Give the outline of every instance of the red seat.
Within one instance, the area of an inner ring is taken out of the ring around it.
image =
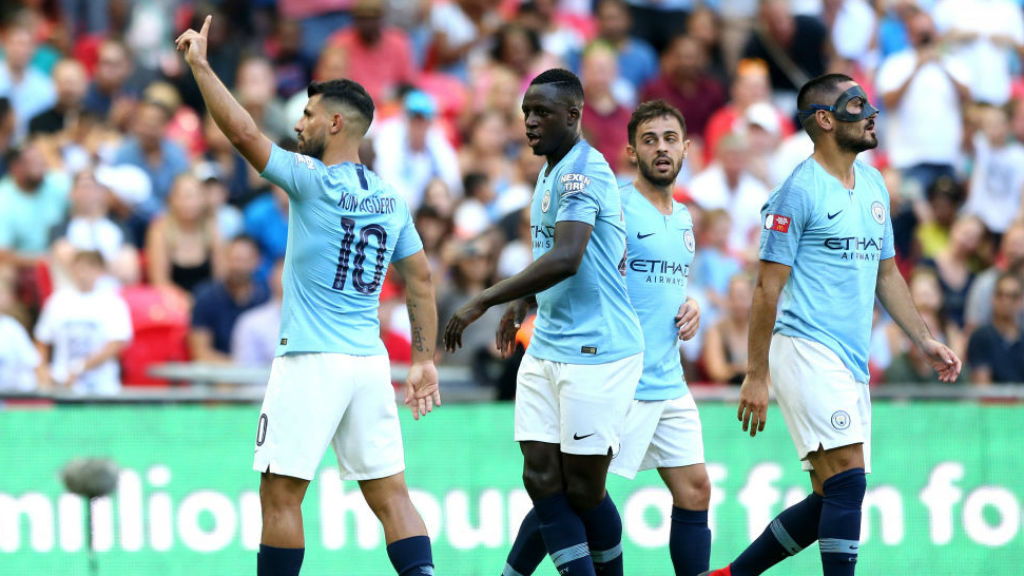
[[[169,362],[188,361],[187,338],[190,325],[188,302],[171,292],[144,285],[125,287],[121,294],[128,305],[133,325],[134,338],[122,355],[122,380],[125,386],[168,386],[167,381],[150,377],[146,372],[151,365]]]

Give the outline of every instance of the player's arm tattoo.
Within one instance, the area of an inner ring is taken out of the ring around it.
[[[408,314],[412,328],[412,348],[418,352],[430,352],[430,347],[427,345],[422,333],[422,326],[418,325],[416,318],[416,312],[417,304],[411,301],[408,305]]]

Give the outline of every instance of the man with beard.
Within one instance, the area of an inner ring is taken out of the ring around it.
[[[581,137],[582,87],[578,78],[568,70],[554,69],[543,72],[532,81],[523,101],[527,141],[534,153],[548,159],[538,178],[531,207],[531,225],[534,261],[519,273],[483,291],[455,312],[445,330],[445,345],[451,352],[461,345],[462,331],[492,306],[536,294],[538,311],[530,344],[518,371],[514,434],[524,456],[523,484],[532,500],[545,547],[562,575],[622,574],[621,519],[605,488],[608,466],[619,445],[625,419],[642,370],[643,335],[627,294],[624,278],[626,240],[620,197],[613,173],[604,158]],[[498,348],[507,353],[527,308],[519,299],[508,307],[499,325]]]
[[[177,39],[215,122],[249,163],[288,193],[290,222],[283,274],[283,299],[280,338],[257,427],[254,466],[261,474],[260,495],[263,520],[257,571],[258,576],[296,576],[305,555],[301,503],[328,444],[333,444],[343,479],[358,481],[366,501],[383,524],[388,555],[399,576],[433,575],[430,542],[422,519],[412,505],[404,478],[404,455],[387,354],[379,335],[378,308],[383,275],[391,261],[405,280],[413,343],[406,397],[416,419],[440,403],[432,343],[436,340],[436,309],[429,265],[405,201],[360,162],[357,149],[373,118],[374,104],[361,85],[345,79],[310,84],[309,100],[295,128],[300,153],[289,153],[270,142],[212,71],[205,55],[211,17],[207,17],[200,32],[188,30]]]
[[[677,339],[689,340],[696,334],[700,319],[699,305],[687,295],[687,282],[695,251],[693,224],[688,208],[672,199],[673,188],[688,149],[683,114],[660,99],[643,103],[634,111],[628,125],[628,152],[640,169],[635,181],[620,188],[627,233],[626,287],[643,329],[645,347],[643,372],[626,419],[620,452],[611,464],[610,471],[631,480],[639,470],[656,468],[673,496],[669,548],[676,576],[694,576],[709,567],[711,533],[708,527],[710,483],[704,463],[702,430],[697,408],[683,377]],[[530,511],[523,523],[502,576],[525,576],[532,574],[543,558],[536,511]]]
[[[878,112],[868,101],[863,89],[848,76],[830,73],[811,80],[801,88],[797,101],[800,121],[814,143],[814,151],[770,197],[764,208],[758,272],[752,305],[748,344],[748,371],[741,388],[738,418],[752,437],[765,428],[769,377],[804,470],[809,470],[813,491],[806,499],[783,511],[737,559],[727,567],[704,574],[712,576],[755,576],[818,540],[824,576],[853,576],[858,555],[862,505],[870,463],[871,416],[868,383],[868,351],[875,297],[932,363],[942,381],[953,382],[961,370],[961,359],[932,336],[910,298],[909,290],[895,265],[889,196],[879,171],[856,160],[857,154],[878,145],[874,127]]]

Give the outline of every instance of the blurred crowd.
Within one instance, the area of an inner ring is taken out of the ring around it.
[[[763,202],[813,146],[795,121],[795,92],[807,79],[832,70],[857,78],[879,108],[880,147],[861,158],[882,170],[891,195],[898,263],[930,328],[968,362],[963,383],[1024,382],[1024,212],[1020,196],[1024,187],[1024,13],[1019,0],[224,0],[20,0],[3,3],[0,67],[0,336],[0,389],[64,387],[105,394],[129,385],[163,384],[146,373],[155,362],[188,361],[267,367],[274,353],[281,306],[280,268],[287,237],[287,196],[249,168],[206,113],[196,85],[173,47],[174,36],[213,13],[208,49],[211,65],[270,138],[290,148],[309,82],[345,76],[363,84],[376,101],[378,114],[361,150],[362,159],[407,199],[434,270],[441,321],[481,289],[522,269],[531,260],[527,207],[542,160],[525,145],[519,101],[532,76],[550,67],[569,67],[581,76],[585,92],[583,132],[625,183],[635,171],[625,152],[627,124],[633,105],[661,97],[684,112],[691,148],[675,194],[693,213],[699,243],[689,290],[702,306],[702,331],[680,347],[688,381],[737,384],[745,374],[747,325]],[[938,382],[925,360],[880,309],[876,315],[871,362],[874,384]],[[493,335],[502,311],[496,307],[466,331],[463,350],[440,357],[441,365],[469,366],[477,382],[506,390],[515,366],[495,355]],[[410,333],[401,285],[389,274],[382,296],[381,333],[395,362],[407,361]]]

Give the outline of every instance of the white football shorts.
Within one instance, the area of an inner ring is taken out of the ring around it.
[[[642,353],[611,362],[591,365],[561,363],[537,358],[526,352],[518,372],[515,405],[515,423],[514,440],[519,441],[536,441],[560,445],[562,453],[581,455],[601,455],[618,452],[626,414],[630,407],[643,366]]]
[[[628,412],[622,438],[621,449],[610,464],[609,472],[632,480],[638,471],[659,468],[680,467],[704,463],[704,454],[701,423],[693,395],[688,392],[683,396],[669,400],[646,401],[634,399]]]
[[[358,356],[336,353],[302,353],[274,358],[257,428],[253,468],[258,471],[312,480],[328,445],[332,445],[337,458],[342,478],[348,480],[378,479],[393,475],[405,469],[402,437],[387,355]]]
[[[859,443],[863,444],[865,472],[870,472],[871,429],[871,404],[868,384],[856,382],[852,373],[832,350],[820,343],[776,333],[772,339],[769,355],[769,366],[772,386],[804,470],[814,469],[806,456],[822,447],[826,450]]]

